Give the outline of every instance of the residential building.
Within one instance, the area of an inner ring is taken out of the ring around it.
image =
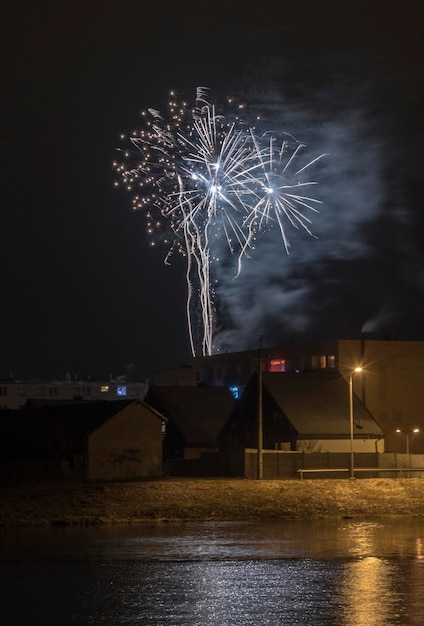
[[[358,339],[340,339],[336,341],[299,342],[293,341],[283,346],[257,348],[242,352],[226,353],[193,358],[191,377],[193,385],[223,386],[231,389],[236,398],[240,398],[253,373],[259,370],[259,362],[263,372],[300,372],[339,371],[348,383],[354,367],[362,367],[362,372],[354,375],[352,379],[353,390],[384,432],[386,451],[402,453],[424,453],[424,341],[401,341],[394,338],[377,338],[364,334]],[[162,377],[161,384],[178,384],[178,369]],[[346,393],[346,407],[350,401]],[[185,381],[190,374],[185,370]]]
[[[351,445],[351,421],[348,384],[338,372],[316,371],[281,373],[263,373],[260,380],[257,374],[253,375],[246,388],[231,417],[226,423],[218,438],[222,449],[232,450],[258,447],[259,402],[261,402],[263,447],[271,450],[321,452],[349,452]],[[383,431],[357,396],[353,394],[353,452],[384,452]],[[262,390],[258,387],[262,380]],[[259,391],[263,396],[259,401]]]
[[[5,410],[0,413],[0,430],[1,434],[0,453],[1,484],[8,484],[52,481],[65,479],[94,480],[132,480],[162,475],[162,442],[164,417],[145,403],[138,400],[123,400],[111,402],[105,401],[72,403],[59,406],[34,407],[29,404],[22,410]]]
[[[76,400],[93,401],[105,400],[112,401],[127,399],[136,399],[143,400],[146,394],[148,386],[147,381],[141,382],[130,382],[118,379],[111,379],[107,381],[85,380],[73,379],[69,376],[64,380],[34,380],[28,381],[6,380],[0,380],[0,409],[18,409],[24,407],[28,400],[37,400],[39,404],[50,404],[54,401],[57,405]]]
[[[223,387],[193,386],[164,386],[154,385],[149,390],[144,401],[167,418],[164,435],[164,460],[181,459],[197,459],[205,452],[218,451],[218,436],[233,410],[235,401],[229,390]]]

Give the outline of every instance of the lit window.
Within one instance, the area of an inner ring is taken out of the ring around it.
[[[109,386],[107,385],[102,385],[100,389],[101,393],[108,392],[109,390]]]
[[[273,359],[270,361],[269,370],[271,372],[285,372],[285,359]]]
[[[127,396],[127,387],[125,386],[118,386],[116,392],[118,397],[119,396]]]
[[[239,399],[239,387],[237,386],[232,386],[228,388],[230,389],[229,390],[235,399]]]

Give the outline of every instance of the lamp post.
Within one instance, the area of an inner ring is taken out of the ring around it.
[[[257,466],[259,480],[263,479],[263,426],[262,403],[263,403],[262,396],[263,391],[262,386],[262,345],[263,337],[262,334],[259,338],[258,379],[258,468]]]
[[[354,480],[354,453],[353,449],[354,431],[354,426],[353,403],[353,377],[355,373],[363,371],[361,367],[357,367],[350,373],[349,380],[349,404],[350,426],[350,478]]]
[[[410,430],[405,432],[398,428],[396,431],[397,433],[401,433],[405,434],[406,440],[406,453],[408,456],[410,452],[409,439],[410,434],[412,433],[412,434],[420,432],[420,429],[418,428],[414,428]]]

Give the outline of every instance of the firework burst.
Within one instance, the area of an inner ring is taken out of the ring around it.
[[[312,235],[310,214],[316,212],[319,201],[309,195],[307,190],[317,183],[305,180],[305,173],[323,154],[299,167],[299,155],[305,146],[286,134],[278,135],[268,131],[261,134],[255,126],[246,124],[241,116],[243,107],[229,101],[230,113],[222,116],[209,101],[208,88],[198,87],[194,108],[181,101],[171,92],[166,117],[154,108],[143,112],[144,128],[132,134],[129,149],[119,149],[124,158],[122,162],[115,161],[114,167],[126,189],[133,194],[133,209],[145,211],[151,244],[163,243],[168,247],[165,263],[176,249],[186,257],[187,313],[190,342],[193,355],[212,353],[215,315],[213,265],[219,262],[223,241],[226,248],[236,259],[235,277],[240,273],[243,261],[254,247],[258,234],[276,226],[280,231],[285,251],[290,252],[285,227],[287,223]]]

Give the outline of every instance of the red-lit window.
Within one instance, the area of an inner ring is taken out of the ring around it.
[[[270,362],[269,367],[269,371],[272,372],[285,372],[285,359],[272,359]]]

